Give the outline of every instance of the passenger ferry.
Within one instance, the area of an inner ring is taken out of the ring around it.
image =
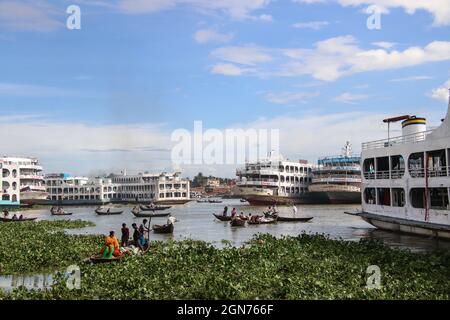
[[[331,204],[357,204],[361,203],[361,156],[352,156],[352,147],[348,141],[342,150],[342,155],[326,157],[318,159],[318,167],[312,171],[313,175],[312,183],[309,187],[310,194],[316,203]]]
[[[402,121],[402,136],[383,140],[365,143],[362,146],[362,164],[363,168],[362,195],[362,212],[358,213],[364,220],[378,228],[388,230],[450,239],[450,208],[449,204],[450,172],[450,98],[447,115],[439,127],[433,130],[426,130],[426,119],[413,116],[405,116],[383,120],[389,125],[394,122]]]
[[[234,195],[238,196],[246,200],[253,205],[287,205],[297,203],[310,203],[308,187],[311,183],[312,179],[312,171],[313,165],[304,160],[300,160],[296,162],[284,160],[282,156],[276,157],[271,155],[269,158],[255,163],[246,163],[244,168],[236,170],[237,179],[236,186],[233,191]]]
[[[42,173],[43,169],[36,158],[14,157],[5,156],[0,158],[0,162],[12,164],[16,164],[18,167],[17,175],[20,182],[18,187],[20,192],[20,202],[23,204],[33,204],[38,203],[43,200],[47,199],[48,195],[44,180],[44,176]]]

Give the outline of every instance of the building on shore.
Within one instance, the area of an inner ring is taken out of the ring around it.
[[[20,192],[19,165],[13,161],[9,161],[4,158],[0,159],[0,160],[0,171],[1,169],[0,182],[1,187],[0,194],[0,206],[20,206]]]
[[[22,157],[15,157],[5,156],[0,159],[0,163],[16,166],[16,175],[19,180],[16,191],[18,190],[20,194],[20,204],[31,204],[36,202],[36,200],[43,200],[47,199],[48,194],[45,187],[44,177],[42,173],[43,169],[36,158]]]
[[[45,175],[45,180],[49,196],[47,200],[41,203],[60,205],[100,205],[110,203],[157,203],[182,204],[190,201],[189,181],[180,177],[180,173],[170,174],[165,173],[159,174],[145,174],[129,175],[125,174],[115,175],[113,174],[106,178],[102,177],[93,178],[83,177],[73,177],[66,173],[59,173]]]

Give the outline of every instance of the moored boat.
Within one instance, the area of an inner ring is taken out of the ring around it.
[[[61,208],[57,209],[53,208],[50,210],[51,214],[51,215],[56,216],[68,216],[74,214],[71,212],[67,212]]]
[[[387,139],[363,143],[362,148],[362,208],[361,212],[351,214],[360,216],[364,220],[377,228],[384,230],[441,238],[450,239],[450,201],[449,197],[450,179],[450,99],[449,100],[447,115],[438,128],[431,130],[427,130],[425,118],[407,115],[383,120],[391,127],[393,123],[401,121],[402,129],[402,136],[392,138],[389,134]]]
[[[171,214],[170,212],[164,213],[155,213],[143,212],[135,210],[133,210],[131,211],[134,216],[139,218],[143,218],[147,217],[149,218],[162,217],[166,217],[170,215]]]
[[[156,225],[156,224],[152,226],[152,231],[153,229],[154,233],[161,234],[168,234],[173,233],[174,229],[174,226],[171,222],[170,224],[160,225]]]

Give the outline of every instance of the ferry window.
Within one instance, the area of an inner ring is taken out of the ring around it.
[[[398,179],[403,177],[405,172],[405,163],[404,158],[400,155],[396,155],[398,156],[392,156],[391,159],[391,175],[392,179]]]
[[[378,188],[378,205],[387,206],[391,206],[391,200],[390,189],[388,188]]]
[[[393,204],[391,204],[395,207],[404,207],[405,205],[405,193],[404,189],[400,188],[393,188],[392,191]]]
[[[380,157],[382,158],[377,158],[376,161],[377,166],[376,167],[376,173],[377,179],[388,179],[390,178],[389,169],[389,157]]]
[[[364,192],[364,199],[367,204],[376,204],[376,189],[374,188],[366,188]]]
[[[17,202],[17,195],[13,194],[15,195],[12,195],[12,202]]]
[[[447,176],[446,154],[446,150],[445,149],[443,150],[439,150],[435,151],[427,152],[428,164],[428,172],[430,177],[438,177]]]
[[[425,189],[423,188],[415,188],[411,190],[410,195],[411,203],[414,208],[425,208]]]
[[[364,162],[363,166],[364,172],[364,177],[367,179],[374,179],[375,169],[375,162],[374,158],[369,158],[371,159],[365,159]]]
[[[446,188],[431,188],[430,191],[430,204],[431,209],[442,210],[446,210],[450,209],[449,204],[448,189]]]
[[[280,172],[284,172],[284,166],[279,166],[279,168]]]
[[[424,171],[424,154],[422,153],[414,153],[410,155],[408,162],[408,166],[411,177],[416,178],[425,176]]]
[[[3,194],[2,196],[2,200],[5,201],[9,201],[10,200],[10,196],[7,194]]]
[[[281,182],[285,182],[285,177],[283,176],[281,176]]]

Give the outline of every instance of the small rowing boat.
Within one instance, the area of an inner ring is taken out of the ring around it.
[[[307,222],[313,219],[313,217],[286,217],[278,216],[277,219],[277,221],[282,222]]]
[[[153,225],[152,227],[152,231],[153,229],[154,233],[161,234],[169,234],[173,233],[174,229],[174,225],[172,224],[167,224],[163,225]]]
[[[131,211],[134,216],[138,218],[149,218],[162,217],[166,217],[170,215],[171,214],[170,212],[166,213],[144,213],[137,210],[133,210]]]
[[[65,210],[59,209],[57,210],[53,208],[49,211],[51,211],[51,215],[56,216],[68,216],[74,214],[72,213],[66,212]]]
[[[256,221],[250,221],[249,219],[248,224],[251,225],[268,224],[276,223],[277,221],[277,219],[271,218],[268,218],[264,219],[260,219]]]
[[[238,218],[236,219],[232,219],[230,222],[231,226],[236,227],[238,227],[245,226],[246,220],[242,220]]]
[[[221,221],[231,221],[231,216],[225,216],[217,214],[213,214],[215,217],[216,218]]]
[[[221,203],[224,201],[218,200],[208,200],[208,203]]]
[[[143,211],[160,211],[167,210],[171,208],[171,206],[148,206],[140,205],[140,209]]]
[[[38,218],[30,218],[14,219],[10,218],[0,217],[0,221],[3,222],[20,222],[33,221],[37,219]]]
[[[119,215],[123,213],[123,210],[103,209],[99,208],[94,211],[99,215]]]
[[[110,263],[120,261],[123,257],[123,255],[119,257],[105,258],[98,254],[91,256],[89,260],[93,263],[95,264],[104,263]]]

